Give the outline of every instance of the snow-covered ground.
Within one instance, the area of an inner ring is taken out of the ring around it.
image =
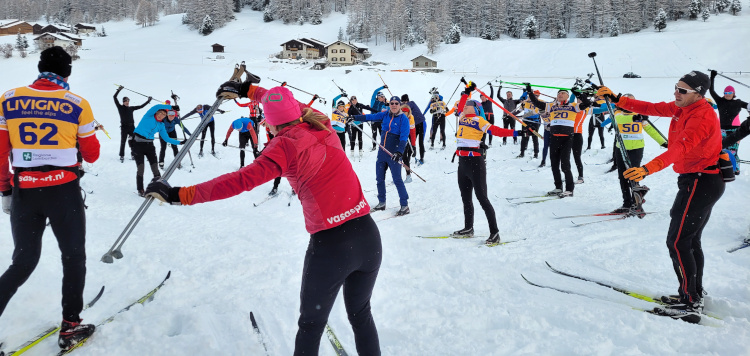
[[[338,92],[331,79],[366,104],[383,77],[395,95],[406,93],[422,107],[429,99],[428,89],[438,87],[447,100],[462,75],[481,84],[494,78],[570,87],[574,78],[595,71],[588,53],[594,51],[606,84],[619,92],[630,92],[643,101],[670,101],[676,79],[692,70],[748,71],[750,23],[748,15],[711,17],[708,22],[690,21],[671,22],[663,34],[650,29],[616,38],[488,41],[466,37],[458,45],[443,45],[432,57],[445,72],[436,74],[390,72],[411,66],[410,59],[426,52],[423,46],[392,52],[390,45],[371,46],[372,60],[388,63],[382,72],[359,66],[313,71],[267,60],[283,42],[296,37],[312,37],[331,43],[346,18],[336,14],[318,27],[262,23],[260,13],[245,11],[227,26],[204,38],[180,24],[180,15],[164,17],[155,27],[141,28],[131,22],[105,23],[107,38],[86,38],[70,79],[71,90],[89,99],[97,119],[109,130],[112,140],[99,133],[103,154],[81,182],[88,194],[88,266],[86,300],[106,284],[106,292],[97,305],[83,314],[84,321],[97,323],[152,288],[171,270],[172,277],[152,302],[134,308],[99,329],[91,343],[77,352],[82,355],[264,355],[263,346],[252,333],[248,313],[254,311],[272,356],[292,354],[298,314],[301,270],[308,239],[299,202],[284,195],[254,208],[269,192],[271,182],[232,199],[190,207],[152,206],[125,244],[123,259],[109,265],[99,262],[143,201],[135,195],[135,163],[118,161],[119,119],[112,98],[117,83],[164,101],[174,89],[185,113],[197,104],[212,104],[217,86],[229,77],[235,62],[245,61],[250,71],[263,77],[262,86],[273,87],[272,77],[331,100]],[[520,171],[539,165],[539,160],[515,159],[520,146],[494,144],[488,155],[489,192],[505,240],[526,240],[492,248],[480,247],[489,230],[480,206],[476,205],[477,238],[466,240],[428,240],[416,236],[445,234],[463,227],[463,215],[450,150],[426,152],[425,165],[414,169],[428,181],[408,183],[411,215],[379,222],[385,256],[371,303],[384,355],[501,355],[534,354],[589,355],[686,354],[747,355],[750,339],[750,249],[725,253],[748,235],[747,192],[750,187],[750,169],[728,186],[704,233],[706,310],[722,318],[708,320],[708,326],[687,324],[633,310],[654,306],[600,286],[551,273],[543,263],[604,280],[650,295],[675,294],[677,284],[665,244],[669,210],[676,192],[676,175],[670,168],[644,180],[651,189],[645,209],[655,213],[643,218],[574,227],[569,220],[553,216],[608,211],[621,205],[617,176],[605,173],[614,136],[606,134],[607,149],[599,150],[598,138],[584,155],[586,183],[576,187],[574,198],[513,207],[503,198],[538,195],[553,188],[550,169]],[[61,267],[55,239],[48,228],[40,264],[0,318],[0,341],[12,348],[59,320]],[[238,151],[216,145],[220,158],[197,158],[198,147],[191,148],[196,169],[177,171],[169,181],[174,185],[191,185],[239,168]],[[2,59],[1,90],[29,84],[36,76],[37,53],[25,58]],[[367,143],[363,160],[353,163],[370,203],[375,204],[374,154]],[[350,353],[356,351],[342,300],[338,300],[328,321]],[[8,218],[0,218],[0,266],[9,266],[13,249]],[[229,101],[221,107],[231,112],[217,116],[216,135],[220,144],[231,121],[247,113]],[[596,295],[595,299],[534,287],[522,281],[521,273],[534,282]],[[52,339],[32,349],[29,355],[49,354],[58,348]],[[733,83],[741,99],[750,99],[750,90],[719,77],[718,89]],[[226,45],[223,61],[210,52],[211,43]],[[648,141],[644,163],[663,150]],[[669,118],[654,119],[659,130],[667,132]],[[397,206],[396,191],[389,188],[388,207]],[[145,100],[139,95],[123,91],[136,106]],[[640,79],[622,79],[629,70],[644,76]],[[334,354],[323,339],[320,355]],[[750,144],[741,145],[741,156],[750,157]],[[280,190],[289,194],[290,186],[283,180]],[[0,43],[13,42],[14,36],[0,38]],[[315,107],[329,113],[330,109],[316,102]],[[750,75],[735,77],[748,84]],[[389,213],[373,213],[377,221]],[[192,131],[198,120],[186,121]],[[310,98],[295,92],[302,102]]]

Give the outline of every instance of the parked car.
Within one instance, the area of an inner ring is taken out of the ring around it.
[[[623,75],[623,78],[641,78],[641,76],[632,72],[628,72]]]

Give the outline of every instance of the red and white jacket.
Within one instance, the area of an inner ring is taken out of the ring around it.
[[[363,194],[360,182],[342,148],[338,137],[327,120],[325,124],[330,131],[319,130],[308,123],[302,123],[284,128],[267,145],[260,156],[249,165],[236,172],[225,174],[210,181],[193,186],[181,188],[179,193],[182,204],[189,205],[228,198],[252,189],[279,176],[287,178],[291,186],[298,195],[302,205],[306,228],[310,234],[335,227],[353,219],[369,214],[370,208]],[[252,99],[259,101],[267,89],[257,87],[249,93]],[[307,107],[304,103],[299,103],[301,108]]]

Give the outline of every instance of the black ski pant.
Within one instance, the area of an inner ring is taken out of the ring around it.
[[[623,202],[623,207],[630,207],[634,204],[630,182],[630,181],[622,176],[626,168],[620,149],[616,146],[615,151],[615,160],[618,171],[618,176],[622,194]],[[632,167],[640,167],[643,156],[643,148],[638,148],[640,149],[626,150],[631,166]]]
[[[446,144],[446,138],[445,131],[446,119],[444,114],[434,114],[432,118],[432,123],[430,136],[431,146],[434,146],[434,142],[438,128],[440,131],[440,140],[443,146],[447,145]]]
[[[597,115],[593,115],[589,121],[588,130],[588,142],[587,149],[591,149],[591,145],[593,136],[596,130],[598,130],[598,134],[600,139],[602,149],[606,148],[605,147],[604,132],[604,128],[599,124],[602,122],[597,119]]]
[[[163,164],[165,157],[166,149],[168,145],[171,146],[174,156],[175,157],[176,157],[178,153],[178,149],[177,145],[167,143],[165,140],[160,137],[160,145],[159,162]],[[176,130],[168,133],[169,137],[174,139],[177,140],[177,134]]]
[[[560,170],[562,167],[562,171],[565,176],[565,191],[573,192],[574,190],[575,183],[571,169],[570,157],[573,143],[573,135],[563,135],[557,136],[550,133],[545,134],[551,136],[550,141],[551,153],[550,151],[551,168],[553,175],[555,187],[557,189],[562,189],[562,178]]]
[[[337,131],[337,134],[340,140],[341,146],[342,146],[342,150],[345,150],[346,146],[346,131],[340,132]]]
[[[521,146],[520,150],[521,154],[525,154],[528,144],[530,137],[533,142],[534,154],[535,158],[538,154],[539,150],[539,144],[538,137],[532,133],[529,129],[533,130],[538,133],[539,124],[535,123],[528,123],[527,126],[522,129],[521,136]],[[516,139],[514,136],[514,144]],[[505,137],[502,138],[505,140]]]
[[[127,140],[131,138],[132,138],[134,131],[135,128],[132,126],[121,126],[121,139],[119,151],[119,155],[120,157],[124,157],[125,151],[125,145]],[[132,149],[131,147],[131,158],[132,156]]]
[[[583,137],[582,133],[574,133],[573,137],[572,148],[572,152],[573,156],[578,172],[578,177],[584,177],[583,170],[583,165],[581,157],[583,145]]]
[[[415,130],[416,142],[419,146],[419,154],[420,160],[424,160],[425,149],[424,145],[425,131],[425,125],[427,125],[424,122],[416,124]],[[413,154],[415,158],[417,153],[415,146]]]
[[[509,116],[505,115],[503,117],[503,128],[507,129],[509,128],[515,130],[516,122],[516,120]],[[539,148],[538,147],[538,142],[536,138],[535,137],[534,143],[535,141],[535,147]],[[507,137],[503,137],[503,144],[506,144],[507,140]],[[517,142],[517,138],[513,136],[513,141],[515,145]],[[536,152],[538,152],[538,149],[536,149]],[[522,140],[523,142],[523,137]]]
[[[721,174],[691,173],[678,176],[678,191],[670,213],[671,219],[667,236],[666,242],[676,275],[679,282],[679,293],[682,302],[692,302],[702,299],[702,282],[704,263],[704,257],[701,245],[701,239],[702,233],[710,217],[712,208],[724,193],[725,185]]]
[[[136,183],[138,192],[144,191],[144,185],[143,180],[145,168],[144,163],[144,156],[148,161],[154,177],[157,178],[161,177],[157,162],[157,158],[155,148],[153,141],[145,142],[133,141],[133,150],[137,167]]]
[[[542,162],[545,162],[547,157],[552,135],[549,130],[545,129],[543,135],[543,141],[542,158]]]
[[[363,149],[362,133],[363,127],[364,129],[364,124],[360,123],[359,125],[356,125],[359,129],[351,127],[349,129],[350,151],[355,149],[355,141],[358,140],[359,142],[358,146],[360,151],[361,150]],[[354,125],[353,123],[349,125]]]
[[[241,149],[239,154],[240,156],[241,167],[244,167],[245,155],[245,148],[252,137],[250,132],[248,131],[246,132],[240,132],[239,135],[239,146],[237,146]]]
[[[465,228],[472,228],[474,221],[474,208],[472,194],[472,190],[485,213],[486,217],[488,221],[491,235],[499,231],[494,209],[488,197],[487,190],[486,167],[485,157],[481,156],[472,157],[468,156],[459,156],[459,161],[457,175],[458,184],[462,199],[465,221]]]
[[[48,187],[28,189],[13,188],[10,222],[14,246],[11,265],[0,278],[0,316],[20,286],[24,284],[33,272],[39,261],[42,249],[42,239],[48,218],[61,253],[63,279],[62,280],[62,316],[65,320],[77,322],[83,306],[83,292],[85,284],[86,266],[85,239],[86,229],[84,205],[78,179],[64,184]],[[24,308],[30,308],[27,304]]]
[[[203,129],[201,135],[200,148],[200,152],[202,153],[206,135],[208,129],[210,129],[211,143],[211,150],[212,154],[214,152],[215,144],[215,134],[214,136],[215,128],[215,121],[210,121],[207,126]]]
[[[487,118],[487,120],[490,124],[494,125],[495,120],[494,117],[494,113],[489,112],[489,113],[486,112],[485,114]],[[483,133],[481,141],[483,144],[485,141],[486,138],[491,146],[492,140],[492,135],[486,134],[488,133]],[[488,140],[487,137],[487,136],[489,136]]]
[[[381,263],[382,257],[382,248],[380,234],[377,226],[369,214],[352,220],[338,226],[312,234],[309,243],[304,262],[300,295],[300,314],[296,338],[294,355],[317,355],[320,343],[329,315],[339,291],[343,285],[343,296],[348,318],[353,330],[358,355],[380,355],[379,337],[371,311],[370,301]]]
[[[382,126],[381,122],[371,122],[370,124],[371,126],[373,142],[372,140],[373,147],[374,150],[377,146],[377,138],[378,132],[381,132],[381,136],[382,134]]]
[[[415,152],[414,147],[410,145],[412,144],[407,144],[407,145],[402,156],[402,160],[404,164],[404,165],[409,168],[405,168],[407,177],[411,174],[410,167],[410,161],[411,157],[415,156]]]

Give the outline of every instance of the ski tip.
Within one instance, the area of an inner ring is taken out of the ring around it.
[[[170,270],[165,278],[165,280],[168,280],[171,276],[171,270]]]

